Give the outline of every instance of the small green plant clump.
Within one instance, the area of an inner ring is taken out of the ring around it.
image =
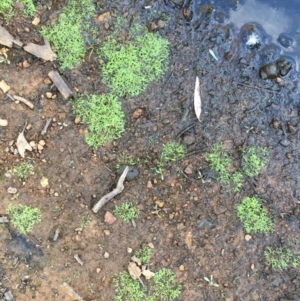
[[[246,197],[238,204],[237,209],[237,215],[242,222],[247,233],[254,232],[266,233],[272,231],[274,227],[274,225],[266,210],[263,207],[259,199],[255,197]]]
[[[129,95],[130,96],[136,96],[145,91],[149,83],[162,77],[167,65],[167,59],[169,55],[169,44],[168,40],[155,33],[150,33],[143,29],[142,31],[140,26],[133,26],[133,28],[129,33],[129,40],[125,42],[118,38],[116,33],[111,36],[103,44],[100,50],[100,57],[104,62],[102,70],[102,75],[105,82],[108,85],[112,92],[119,96]]]
[[[0,3],[0,13],[4,14],[7,19],[7,17],[9,18],[13,16],[13,9],[14,1],[12,0],[1,0]],[[33,16],[36,11],[36,10],[35,6],[32,0],[21,0],[17,1],[20,2],[24,4],[24,14],[28,16]]]
[[[94,11],[94,7],[90,0],[68,0],[66,5],[61,12],[57,23],[52,25],[43,27],[41,31],[42,35],[46,36],[50,42],[54,45],[57,55],[63,69],[68,68],[72,68],[79,64],[86,52],[85,42],[82,33],[83,31],[91,35],[94,35],[94,30],[90,25],[90,19],[92,18]]]
[[[35,208],[33,207],[20,204],[18,205],[14,205],[10,204],[7,208],[7,214],[10,215],[11,221],[14,226],[18,229],[19,229],[21,233],[25,234],[31,231],[34,225],[39,222],[41,221],[41,213],[39,208]]]
[[[114,210],[114,215],[119,218],[120,218],[126,222],[128,222],[138,217],[138,212],[137,210],[132,202],[126,202],[119,206],[117,204]]]
[[[155,172],[155,173],[160,175],[162,180],[164,179],[164,168],[167,163],[174,162],[182,158],[186,155],[186,146],[182,144],[175,142],[167,142],[167,143],[163,145],[163,149],[158,162],[156,166],[152,168]]]
[[[19,178],[23,180],[28,178],[28,177],[34,173],[34,167],[31,163],[27,162],[23,162],[25,163],[22,163],[13,167],[12,170],[12,174],[17,176]]]
[[[169,142],[165,144],[164,143],[161,157],[161,161],[163,161],[165,163],[173,162],[178,160],[186,155],[186,146],[182,144],[175,142]]]
[[[123,272],[119,273],[114,282],[115,289],[116,293],[115,301],[168,301],[173,300],[178,297],[181,293],[182,289],[181,285],[174,282],[175,278],[175,274],[171,270],[163,268],[156,273],[152,279],[152,283],[150,284],[151,290],[150,289],[151,294],[147,294],[146,290],[141,285],[137,280],[133,280],[127,272]]]
[[[243,176],[239,171],[231,172],[229,170],[230,165],[232,164],[232,160],[230,156],[221,143],[219,143],[214,145],[211,152],[207,154],[207,159],[212,169],[218,173],[218,181],[223,185],[228,187],[234,192],[238,192],[241,188],[243,184],[244,180],[243,181]]]
[[[294,255],[290,249],[286,248],[278,247],[280,248],[275,248],[267,247],[265,251],[264,252],[264,256],[267,263],[269,265],[273,268],[284,269],[289,267],[292,266],[296,268],[300,266],[300,252],[296,255]]]
[[[140,260],[142,264],[146,264],[150,262],[151,257],[152,253],[152,249],[148,246],[145,246],[135,252],[135,256],[140,259]]]
[[[172,300],[180,296],[182,290],[182,286],[180,284],[176,284],[174,281],[175,279],[175,275],[170,269],[162,268],[154,275],[153,280],[153,294],[156,298],[158,300]]]
[[[75,101],[73,108],[75,113],[79,115],[84,123],[88,124],[89,132],[86,137],[86,141],[88,145],[95,148],[102,145],[107,142],[120,137],[124,131],[125,123],[125,117],[122,108],[121,104],[116,97],[111,94],[104,94],[100,95],[89,95],[86,99],[80,98]]]
[[[138,158],[136,159],[129,155],[125,153],[123,153],[117,157],[116,169],[119,171],[121,170],[122,166],[127,166],[127,165],[132,167],[138,165],[140,163],[140,159]]]
[[[265,167],[268,162],[269,158],[269,154],[267,148],[263,147],[257,147],[249,146],[243,150],[243,156],[242,167],[244,172],[248,177],[252,177],[257,176],[263,167]]]
[[[91,222],[92,220],[92,219],[88,212],[84,212],[82,216],[81,217],[80,222],[80,226],[83,230],[87,225],[87,224]]]

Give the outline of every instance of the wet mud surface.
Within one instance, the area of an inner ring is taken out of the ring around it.
[[[86,300],[114,300],[113,275],[126,269],[130,256],[126,248],[136,250],[147,243],[153,243],[153,271],[165,267],[172,269],[185,288],[178,300],[283,301],[300,300],[299,269],[275,270],[266,265],[263,254],[266,247],[288,247],[295,251],[300,248],[299,229],[300,210],[299,205],[299,76],[295,66],[284,75],[277,69],[275,79],[261,79],[260,67],[283,58],[277,47],[262,38],[261,44],[249,50],[243,38],[259,28],[237,29],[221,14],[216,15],[210,5],[177,0],[153,1],[129,1],[102,1],[104,11],[115,11],[129,19],[137,16],[143,24],[159,32],[171,42],[171,54],[169,68],[163,79],[150,85],[146,92],[135,98],[121,100],[126,117],[126,130],[121,138],[92,151],[85,143],[86,125],[75,123],[71,100],[66,102],[47,79],[48,72],[56,67],[80,95],[106,92],[107,88],[99,80],[101,73],[97,57],[94,52],[78,67],[70,71],[60,70],[57,62],[45,63],[22,50],[13,48],[8,54],[11,64],[1,64],[1,77],[15,92],[32,101],[36,106],[33,111],[21,103],[14,103],[2,93],[0,98],[1,118],[8,119],[8,127],[0,127],[0,147],[1,191],[0,214],[4,214],[8,205],[12,202],[35,206],[42,210],[42,222],[26,237],[5,226],[0,226],[1,290],[0,295],[9,289],[17,300],[73,300],[63,283],[67,282]],[[257,177],[247,180],[238,194],[230,193],[219,185],[205,158],[212,145],[220,141],[233,157],[236,168],[241,164],[241,149],[249,144],[267,147],[270,153],[270,162]],[[275,229],[270,235],[252,234],[249,241],[245,240],[245,232],[236,215],[236,205],[244,196],[258,195],[274,218]],[[125,189],[96,214],[91,211],[92,206],[105,194],[114,188],[119,178],[116,168],[117,158],[125,153],[140,160],[137,177],[124,183]],[[166,167],[163,180],[153,170],[165,141],[177,141],[185,144],[190,155]],[[135,229],[132,224],[118,220],[110,226],[103,221],[105,213],[124,201],[136,201],[139,211]],[[42,138],[46,143],[42,151],[27,152],[24,160],[13,152],[10,142],[15,140],[26,122],[33,126],[24,133],[28,140],[38,143]],[[29,21],[16,16],[16,23],[4,25],[11,33],[27,42],[41,39]],[[3,175],[19,162],[26,162],[29,156],[34,163],[35,173],[25,181]],[[193,104],[195,76],[200,78],[202,106],[201,123],[195,116]],[[48,0],[41,3],[39,12],[42,20],[56,13],[62,5]],[[19,199],[12,201],[7,187],[18,188]],[[54,118],[46,135],[40,136],[47,118]],[[220,287],[209,286],[203,279],[212,275]],[[168,20],[161,29],[154,26],[163,16]],[[82,217],[88,213],[92,219],[82,228]],[[43,176],[49,179],[49,186],[44,188],[39,184]],[[57,241],[53,241],[54,232],[58,227],[62,230]],[[73,258],[77,253],[83,262],[82,266]],[[99,32],[108,34],[103,25],[99,24]],[[51,92],[56,98],[45,98],[45,92]],[[209,50],[213,51],[218,60],[211,55]],[[111,255],[104,259],[105,251]],[[24,68],[25,59],[30,65]],[[163,206],[157,207],[158,200]]]

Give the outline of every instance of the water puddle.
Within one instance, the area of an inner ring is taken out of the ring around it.
[[[276,46],[280,55],[291,58],[295,64],[295,69],[299,71],[300,65],[300,1],[296,0],[291,0],[287,2],[275,0],[244,0],[240,1],[234,0],[230,1],[218,0],[213,0],[211,1],[203,1],[197,5],[211,5],[215,10],[215,18],[218,22],[218,17],[220,14],[224,14],[226,21],[233,24],[237,29],[241,29],[247,25],[258,25],[264,38],[264,44]]]

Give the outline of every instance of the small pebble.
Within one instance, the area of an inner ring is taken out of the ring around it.
[[[7,190],[8,193],[13,194],[17,193],[17,189],[12,187],[9,187]]]
[[[133,248],[128,247],[127,249],[127,253],[131,254],[133,250],[131,249]]]
[[[110,255],[108,254],[110,253],[106,252],[104,254],[104,258],[108,259]]]
[[[245,240],[248,241],[252,239],[252,237],[251,236],[247,234],[246,236],[245,234]]]
[[[105,236],[110,236],[110,231],[108,230],[104,230],[103,232]]]

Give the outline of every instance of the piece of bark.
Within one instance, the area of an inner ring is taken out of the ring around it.
[[[34,108],[34,104],[31,103],[31,102],[24,98],[16,95],[12,96],[14,97],[14,99],[22,102],[28,106],[28,107],[32,109]]]
[[[65,100],[67,100],[71,95],[72,97],[73,93],[71,89],[70,89],[65,81],[57,71],[53,70],[48,73],[49,78],[50,78],[62,95]]]
[[[0,219],[0,223],[8,223],[9,221],[7,217],[5,216],[1,216]]]
[[[20,41],[14,38],[6,29],[1,26],[0,27],[0,44],[1,44],[10,48],[14,45],[21,47],[23,46],[23,43]]]
[[[53,61],[57,59],[57,55],[52,51],[49,41],[45,38],[44,39],[45,45],[40,45],[32,43],[30,43],[23,47],[25,51],[26,51],[32,54],[37,57],[42,59],[46,61]]]
[[[126,177],[130,167],[126,166],[119,180],[115,189],[104,196],[96,203],[92,209],[93,212],[96,213],[99,211],[102,206],[103,206],[110,200],[115,196],[120,193],[124,190],[124,186],[123,183]]]

